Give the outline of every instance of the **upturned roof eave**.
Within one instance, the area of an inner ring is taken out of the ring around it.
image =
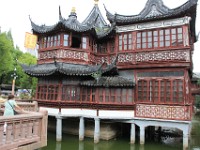
[[[102,66],[97,65],[93,66],[85,65],[79,65],[64,63],[50,63],[48,64],[40,64],[28,66],[23,64],[21,65],[25,73],[31,76],[37,77],[44,76],[48,76],[52,75],[56,73],[58,73],[71,76],[91,76],[92,73],[94,73],[100,69],[102,69],[102,73],[106,73],[110,71],[114,71],[112,69],[116,66],[112,65],[109,65],[105,68],[99,68]]]
[[[116,13],[114,14],[110,13],[105,7],[106,13],[107,18],[111,23],[114,22],[117,24],[133,23],[137,23],[143,21],[151,21],[159,19],[164,19],[176,17],[181,15],[179,14],[182,14],[182,16],[185,16],[185,12],[191,10],[193,6],[197,5],[197,1],[199,0],[188,0],[187,2],[180,6],[173,9],[170,9],[163,4],[162,0],[160,0],[163,8],[159,8],[165,10],[165,12],[164,14],[150,17],[145,17],[145,14],[147,14],[147,8],[148,10],[150,6],[147,6],[147,5],[150,0],[149,0],[146,5],[144,9],[138,14],[136,15],[121,15]]]

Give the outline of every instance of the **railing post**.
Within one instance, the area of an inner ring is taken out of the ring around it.
[[[33,101],[34,107],[34,111],[38,112],[38,102],[37,101]]]
[[[47,144],[47,131],[48,117],[48,111],[46,110],[40,110],[39,112],[43,114],[42,122],[41,133],[41,140],[42,146],[46,146]]]

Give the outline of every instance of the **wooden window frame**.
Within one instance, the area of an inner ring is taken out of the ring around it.
[[[87,49],[87,46],[88,40],[87,36],[84,36],[80,39],[82,40],[81,45],[82,45],[82,49]],[[85,42],[84,40],[85,38]]]
[[[140,50],[141,49],[153,49],[171,47],[175,47],[182,46],[184,45],[183,38],[183,27],[179,27],[181,26],[177,27],[174,27],[158,29],[149,30],[139,31],[136,34],[136,49]]]
[[[121,51],[128,51],[133,49],[133,37],[132,32],[128,32],[124,33],[120,33],[118,36],[118,49],[119,53]]]
[[[66,34],[63,34],[63,46],[65,47],[69,47],[70,43],[70,35],[68,33],[64,33]],[[65,41],[67,44],[68,45],[65,45]],[[65,38],[66,37],[68,38]]]
[[[73,85],[63,85],[62,88],[62,101],[73,102],[77,101],[81,101],[81,90],[79,86]]]
[[[185,100],[184,97],[184,79],[182,78],[167,78],[169,79],[163,78],[140,78],[142,79],[138,79],[137,88],[137,101],[140,102],[144,103],[167,104],[183,104]],[[155,97],[156,97],[155,93],[157,93],[158,98],[155,102]],[[156,92],[156,84],[154,83],[158,83],[158,87]],[[164,85],[162,88],[162,83],[164,83]],[[176,100],[175,102],[174,100],[174,96]],[[166,86],[169,84],[169,87]],[[169,94],[169,96],[166,95]],[[152,83],[152,87],[151,85]],[[170,97],[170,101],[169,99]],[[147,84],[144,84],[145,83]]]

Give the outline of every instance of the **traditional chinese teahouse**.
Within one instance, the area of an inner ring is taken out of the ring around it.
[[[108,119],[112,121],[116,120],[130,124],[131,143],[135,143],[135,126],[139,127],[140,133],[140,143],[144,145],[145,139],[145,129],[150,126],[169,127],[174,127],[182,131],[183,135],[183,146],[188,148],[188,139],[193,111],[194,95],[192,88],[198,88],[192,83],[193,71],[192,55],[194,50],[194,44],[197,40],[195,30],[197,0],[190,0],[178,7],[173,9],[168,8],[162,0],[148,0],[144,8],[139,14],[126,16],[117,13],[112,14],[105,6],[106,16],[109,23],[106,22],[99,9],[98,4],[98,0],[95,0],[95,4],[91,11],[83,22],[78,22],[75,8],[72,8],[70,15],[66,18],[63,17],[59,8],[59,21],[52,26],[38,25],[31,20],[32,29],[34,34],[38,36],[38,61],[37,65],[29,66],[23,65],[24,70],[27,74],[38,78],[38,83],[35,98],[38,102],[40,107],[48,109],[49,114],[57,117],[57,140],[61,140],[62,136],[62,120],[66,117],[80,117],[79,130],[79,139],[83,141],[85,133],[84,118],[94,118],[94,141],[98,143],[100,136],[100,124],[101,120]]]

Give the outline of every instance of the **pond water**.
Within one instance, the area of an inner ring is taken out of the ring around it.
[[[158,140],[146,139],[145,143],[142,147],[137,140],[135,144],[130,144],[130,137],[126,136],[121,137],[107,141],[101,140],[98,144],[94,144],[93,139],[94,138],[85,138],[84,141],[80,142],[78,136],[69,135],[67,134],[63,134],[62,138],[62,142],[56,142],[56,134],[53,132],[48,132],[48,143],[46,147],[39,149],[42,150],[183,150],[182,143],[182,137],[178,136],[179,137],[172,137],[168,135],[161,136],[160,140]],[[189,150],[200,150],[200,112],[199,114],[195,116],[193,121],[192,126],[191,136],[189,142]]]

